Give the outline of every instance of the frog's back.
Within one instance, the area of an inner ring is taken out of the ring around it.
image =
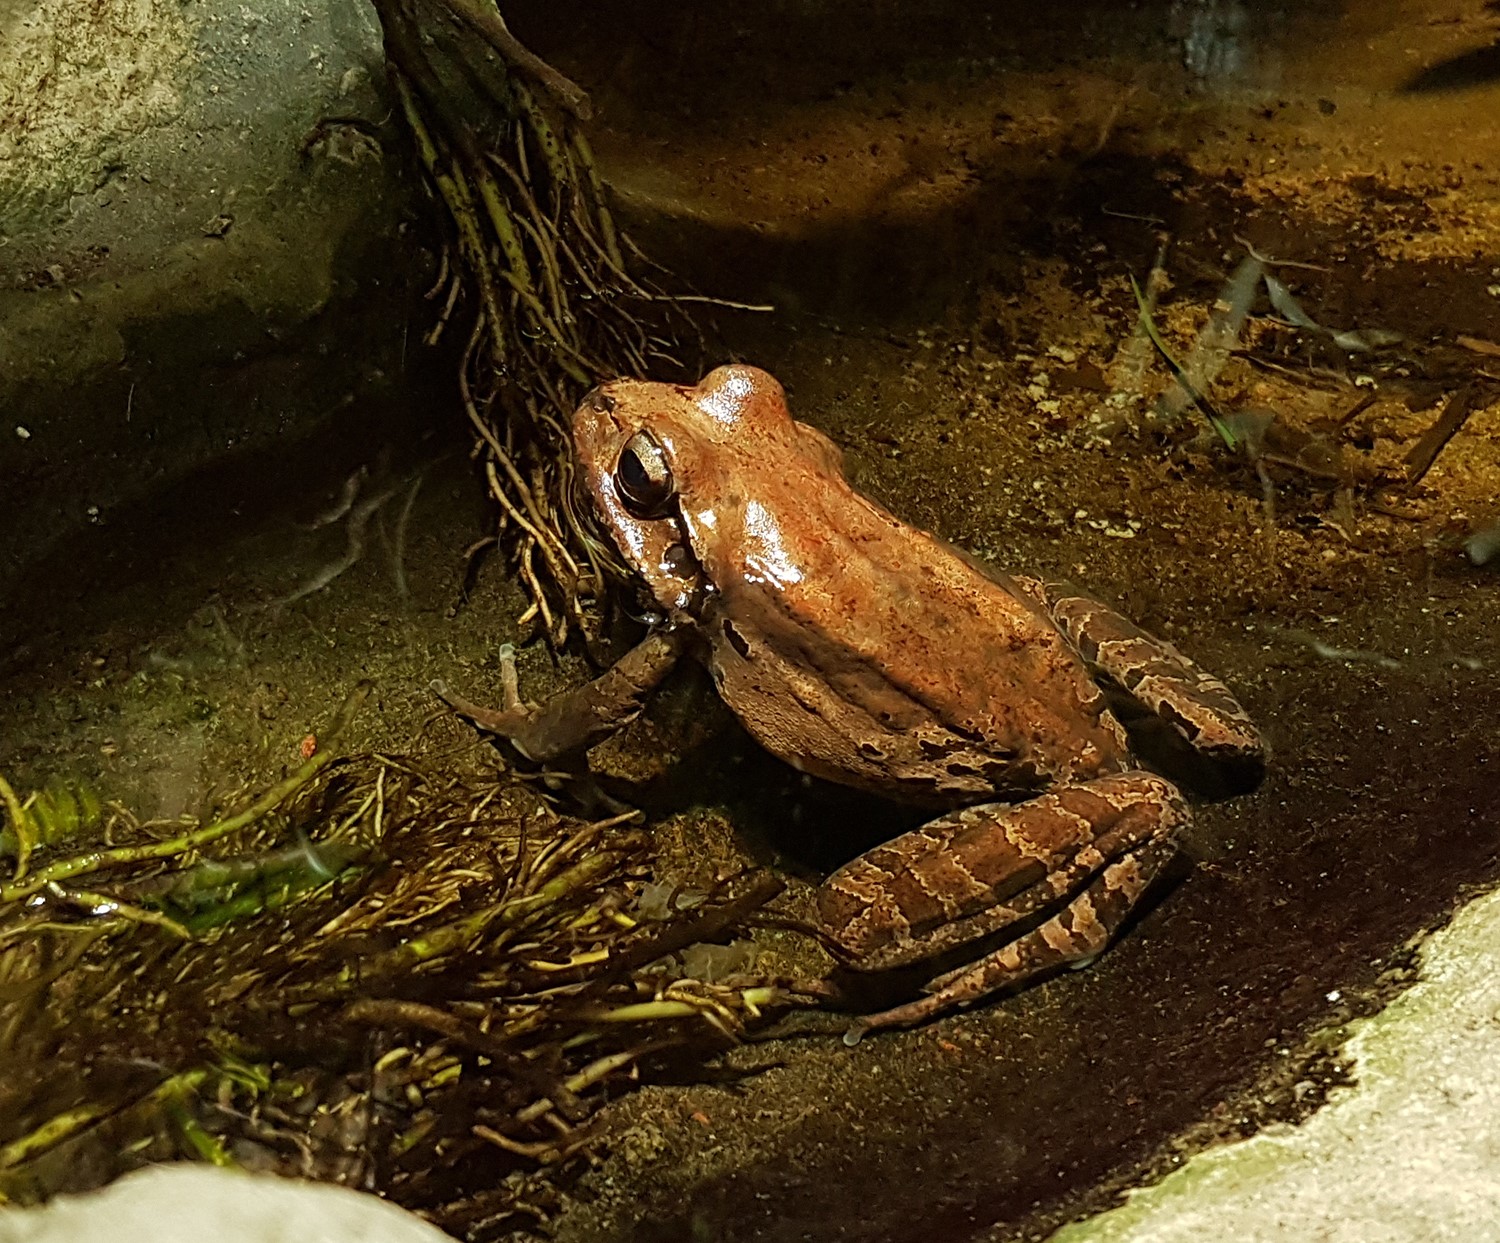
[[[720,532],[714,546],[728,554],[710,569],[721,591],[703,618],[712,650],[711,668],[726,701],[767,748],[812,773],[912,802],[954,805],[1119,768],[1124,754],[1123,736],[1079,657],[1040,609],[956,549],[897,518],[823,471],[800,478],[794,469],[779,477],[776,495],[747,509],[741,532]]]

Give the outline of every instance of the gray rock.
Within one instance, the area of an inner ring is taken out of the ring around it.
[[[374,1196],[331,1185],[247,1174],[203,1165],[181,1164],[150,1167],[127,1176],[96,1193],[59,1197],[43,1208],[0,1212],[0,1243],[68,1243],[107,1238],[113,1243],[201,1243],[205,1240],[239,1243],[448,1243],[450,1237],[425,1221]]]
[[[370,7],[275,0],[250,7],[224,0],[104,0],[83,7],[60,0],[26,0],[0,18],[0,437],[0,598],[20,568],[67,533],[108,522],[117,508],[226,455],[299,438],[335,410],[388,393],[405,356],[405,308],[424,255],[405,235],[411,179],[401,176],[400,133],[386,100],[378,29]]]

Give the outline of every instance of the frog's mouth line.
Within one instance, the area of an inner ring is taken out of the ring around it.
[[[631,590],[641,584],[640,576],[622,554],[601,519],[589,490],[586,473],[575,464],[571,470],[570,486],[561,491],[563,512],[567,525],[585,551],[596,581],[595,594],[600,601],[616,590]]]

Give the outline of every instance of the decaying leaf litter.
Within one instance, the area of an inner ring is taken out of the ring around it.
[[[1168,283],[1164,243],[1144,285],[1130,279],[1138,313],[1136,331],[1116,359],[1113,399],[1095,418],[1095,432],[1106,437],[1131,429],[1171,431],[1194,409],[1223,448],[1253,469],[1261,493],[1268,551],[1274,544],[1279,487],[1331,492],[1328,522],[1337,529],[1353,530],[1355,501],[1394,517],[1469,417],[1500,400],[1500,376],[1473,364],[1473,354],[1500,353],[1500,345],[1461,336],[1452,347],[1435,349],[1406,342],[1400,333],[1379,327],[1333,329],[1314,319],[1275,271],[1282,268],[1327,272],[1319,263],[1275,260],[1236,237],[1245,254],[1229,276],[1181,361],[1154,322],[1157,299]],[[1230,360],[1241,359],[1253,369],[1290,378],[1295,383],[1350,391],[1348,409],[1320,426],[1290,427],[1271,408],[1246,403],[1241,391],[1211,398]],[[1413,411],[1440,405],[1440,411],[1398,461],[1379,463],[1347,450],[1362,417],[1383,396],[1403,397]],[[1493,523],[1459,542],[1474,564],[1483,564],[1491,555]],[[1158,393],[1144,358],[1148,350],[1156,355],[1171,377]],[[1269,314],[1253,315],[1263,288]]]
[[[484,750],[466,739],[416,755],[317,753],[239,811],[206,824],[137,824],[122,807],[99,808],[106,848],[68,855],[37,831],[39,799],[11,800],[10,826],[33,845],[32,863],[0,890],[0,985],[8,1002],[0,1042],[13,1069],[4,1086],[6,1134],[0,1149],[0,1194],[15,1204],[90,1185],[142,1162],[183,1156],[370,1185],[461,1233],[488,1214],[497,1230],[540,1193],[520,1190],[528,1171],[579,1155],[594,1139],[591,1114],[641,1067],[684,1051],[698,1058],[736,1039],[747,1023],[791,996],[733,959],[720,977],[696,947],[737,929],[781,889],[766,873],[745,872],[711,892],[663,904],[650,881],[649,845],[629,814],[591,823],[558,815],[531,785],[495,768]]]

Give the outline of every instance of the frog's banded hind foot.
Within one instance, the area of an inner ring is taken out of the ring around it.
[[[1263,742],[1249,716],[1226,685],[1169,643],[1145,631],[1115,609],[1068,586],[1017,576],[1013,585],[1040,604],[1089,667],[1123,689],[1145,709],[1171,726],[1195,752],[1244,776],[1235,786],[1254,787],[1264,767]]]
[[[1022,805],[986,805],[955,812],[860,857],[828,879],[819,895],[820,915],[828,933],[849,952],[856,968],[881,970],[918,961],[1062,905],[1053,916],[985,956],[928,982],[925,998],[858,1019],[844,1038],[851,1046],[869,1029],[912,1025],[1062,966],[1080,966],[1100,954],[1176,849],[1176,837],[1191,816],[1181,795],[1170,782],[1140,770],[1055,789]],[[862,916],[846,917],[862,905]]]

